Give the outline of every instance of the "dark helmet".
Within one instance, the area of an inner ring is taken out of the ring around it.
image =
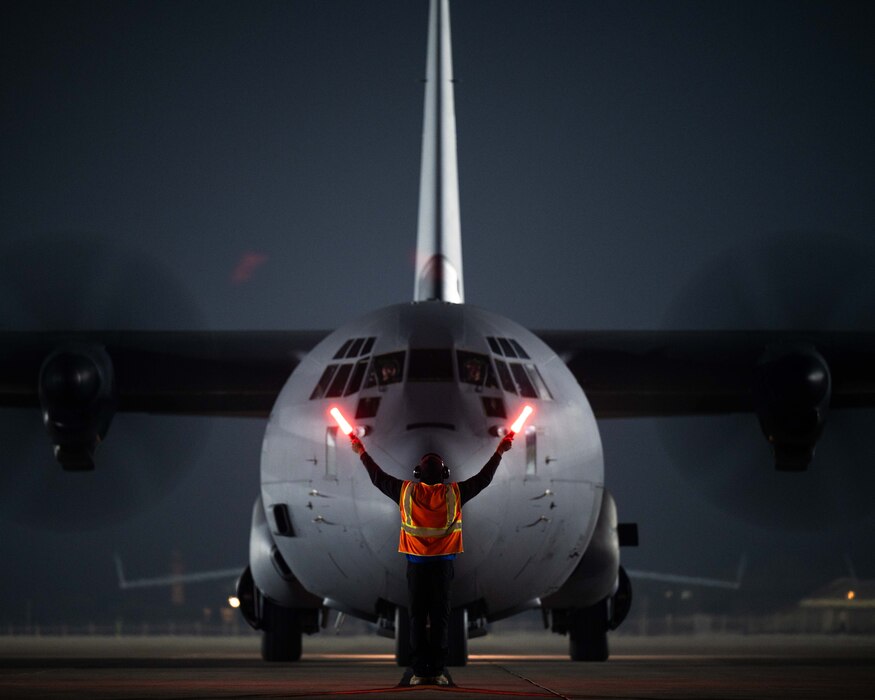
[[[419,464],[414,467],[414,478],[423,480],[427,483],[438,483],[450,477],[450,471],[439,454],[435,453],[426,453],[420,460]]]

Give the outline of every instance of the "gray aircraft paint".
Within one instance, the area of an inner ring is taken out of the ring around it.
[[[851,52],[873,24],[851,6],[764,7],[741,13],[726,5],[700,9],[578,3],[500,4],[501,27],[495,27],[496,5],[454,4],[458,101],[466,231],[467,299],[536,327],[641,328],[698,326],[698,318],[662,317],[692,271],[730,244],[749,251],[748,242],[797,225],[867,241],[872,219],[870,152],[862,135],[873,113],[869,74]],[[417,162],[420,110],[420,57],[426,6],[392,2],[373,13],[354,3],[277,5],[269,13],[215,8],[206,24],[196,3],[159,15],[141,3],[119,5],[97,17],[77,2],[48,17],[22,5],[8,27],[7,46],[27,70],[61,61],[68,70],[32,74],[29,92],[15,99],[22,111],[7,114],[10,134],[4,226],[11,236],[32,231],[93,230],[158,254],[194,290],[209,328],[320,328],[409,296]],[[110,559],[115,547],[125,554],[135,575],[166,570],[169,548],[181,547],[188,568],[225,567],[245,558],[245,522],[259,483],[255,460],[264,429],[260,421],[119,416],[113,437],[101,449],[104,466],[112,466],[125,427],[147,421],[166,442],[168,430],[215,425],[215,435],[192,460],[192,476],[158,506],[123,525],[62,538],[9,522],[2,552],[12,571],[4,589],[4,620],[22,620],[26,597],[33,597],[44,621],[71,618],[71,609],[111,615],[117,600]],[[871,526],[848,533],[775,531],[741,523],[708,505],[691,486],[678,480],[653,428],[664,420],[602,421],[610,485],[626,515],[642,522],[643,547],[623,553],[638,568],[723,573],[723,565],[741,541],[751,541],[753,579],[781,601],[842,569],[837,556],[848,545],[871,571]],[[236,251],[260,245],[273,257],[248,286],[222,285]],[[106,29],[86,44],[99,54],[56,54],[81,16],[84,25]],[[178,317],[151,308],[125,326],[186,328]],[[703,300],[709,326],[734,327],[740,321]],[[113,110],[126,94],[148,98],[153,110]],[[50,110],[39,108],[65,89],[79,98]],[[498,244],[504,249],[499,274],[483,275]],[[774,324],[767,289],[755,303]],[[197,27],[200,43],[173,27]],[[376,90],[363,76],[377,75],[388,65]],[[540,138],[538,150],[526,147],[534,133]],[[823,115],[841,115],[841,130]],[[367,242],[349,253],[353,236]],[[680,110],[662,119],[665,104]],[[251,187],[251,172],[267,179]],[[170,89],[150,91],[153,79]],[[215,176],[206,183],[194,170]]]
[[[430,2],[426,81],[423,126],[414,299],[420,301],[436,299],[457,303],[464,302],[458,174],[449,6],[448,0]]]
[[[451,468],[453,481],[472,477],[492,455],[498,440],[488,429],[507,426],[526,402],[536,407],[528,429],[537,431],[537,474],[527,474],[524,434],[504,457],[491,486],[463,508],[464,553],[458,559],[452,599],[456,607],[482,600],[495,617],[556,590],[568,578],[586,547],[595,524],[604,484],[602,449],[595,418],[582,390],[561,360],[542,341],[514,321],[471,306],[431,301],[386,307],[338,329],[317,346],[297,368],[279,396],[266,431],[261,461],[262,497],[267,511],[281,502],[289,506],[296,537],[275,537],[276,545],[303,586],[316,595],[342,603],[346,609],[371,612],[378,597],[399,605],[406,605],[405,559],[397,551],[400,518],[397,505],[376,489],[342,434],[337,437],[336,475],[325,473],[326,431],[335,426],[327,411],[335,404],[350,418],[361,395],[381,397],[378,416],[356,422],[370,430],[364,440],[370,454],[387,472],[401,479],[412,479],[412,467],[426,451],[439,451]],[[376,336],[374,355],[413,348],[448,348],[490,354],[486,336],[513,337],[527,351],[552,394],[553,400],[525,399],[502,391],[459,382],[404,382],[372,387],[345,398],[309,400],[313,388],[340,346],[349,338]],[[480,397],[502,397],[506,403],[508,419],[486,418]],[[407,428],[415,423],[449,423],[456,428]]]
[[[537,337],[511,320],[463,304],[461,251],[448,0],[431,0],[414,303],[387,307],[342,327],[323,340],[295,370],[277,400],[265,434],[261,465],[261,497],[267,514],[277,505],[288,505],[296,537],[274,537],[275,544],[301,585],[333,607],[372,616],[377,598],[406,606],[405,558],[397,553],[399,508],[374,487],[342,434],[336,433],[328,408],[336,404],[351,419],[360,396],[380,397],[378,416],[361,421],[368,451],[386,471],[402,479],[412,478],[412,467],[426,451],[440,452],[458,481],[474,475],[490,457],[497,443],[495,429],[506,427],[527,401],[537,407],[528,429],[535,432],[537,448],[534,474],[527,472],[526,435],[519,437],[515,450],[505,455],[491,487],[463,509],[464,554],[458,560],[451,601],[456,608],[482,602],[492,618],[523,608],[560,588],[579,562],[593,532],[604,489],[603,457],[595,418],[582,390],[562,361]],[[344,342],[351,338],[376,337],[371,356],[419,348],[451,349],[455,366],[457,349],[490,355],[487,336],[515,339],[525,348],[553,396],[551,400],[524,400],[499,388],[480,387],[459,381],[457,365],[453,382],[401,382],[365,388],[344,399],[310,399],[313,388]],[[486,418],[481,397],[501,398],[506,404],[508,419]],[[263,570],[253,565],[256,585]]]

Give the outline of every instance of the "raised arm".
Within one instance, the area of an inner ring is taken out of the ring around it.
[[[503,453],[512,448],[513,434],[503,437],[495,452],[479,472],[475,475],[459,483],[460,496],[462,505],[477,495],[490,484],[499,464],[500,464]]]
[[[352,435],[350,439],[353,451],[360,456],[360,458],[368,473],[373,484],[397,504],[400,499],[401,490],[404,482],[397,478],[384,472],[366,451],[363,444],[359,438]]]

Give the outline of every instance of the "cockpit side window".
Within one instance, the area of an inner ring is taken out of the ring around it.
[[[530,362],[522,364],[515,361],[507,361],[496,358],[494,359],[503,390],[514,394],[518,393],[527,398],[538,398],[550,401],[553,397],[536,366]],[[495,337],[485,337],[494,355],[525,360],[531,360],[530,356],[517,341],[511,338]]]
[[[380,402],[380,397],[376,396],[369,397],[361,397],[358,402],[355,416],[356,420],[371,418],[376,417]]]
[[[310,397],[311,400],[322,398],[329,385],[338,365],[330,365],[325,368]]]
[[[540,398],[552,400],[553,397],[536,366],[530,364],[526,364],[526,369],[532,381],[535,385],[540,396]]]
[[[521,396],[529,398],[538,398],[538,395],[523,366],[517,363],[511,363],[510,368],[514,378],[519,388],[520,394]]]
[[[503,389],[510,393],[516,394],[516,388],[506,363],[501,360],[496,360],[496,365]]]
[[[375,356],[365,384],[365,388],[371,388],[378,385],[383,386],[402,381],[405,353],[402,351]]]
[[[353,372],[350,380],[348,384],[344,395],[349,395],[358,392],[364,378],[368,363],[368,359],[367,358],[358,361]]]
[[[501,418],[507,418],[503,399],[494,397],[483,396],[481,398],[486,415],[490,417]]]
[[[349,358],[354,362],[342,364],[331,364],[325,369],[310,396],[311,400],[351,395],[359,391],[369,362],[369,355],[376,341],[376,337],[368,337],[350,338],[343,343],[334,355],[334,359]],[[401,356],[397,378],[393,381],[400,381],[401,371],[403,367],[403,352]],[[356,363],[355,358],[360,358]]]
[[[373,347],[376,337],[360,337],[347,339],[340,347],[334,355],[332,359],[353,358],[368,355]]]
[[[345,386],[353,367],[353,364],[342,364],[338,370],[325,394],[325,398],[334,397],[338,397],[342,395]]]
[[[350,339],[345,341],[338,351],[334,354],[333,359],[339,359],[345,357],[346,353],[353,341]]]
[[[460,381],[466,383],[488,388],[497,388],[496,380],[488,356],[476,353],[464,351],[457,351],[458,368]]]
[[[530,359],[530,357],[517,341],[513,339],[509,339],[509,341],[515,350],[518,357],[525,359]]]
[[[495,337],[487,337],[487,341],[490,347],[491,351],[495,354],[499,356],[503,354],[500,345]]]
[[[518,356],[509,341],[505,338],[497,338],[504,352],[503,354],[507,357],[514,358]]]

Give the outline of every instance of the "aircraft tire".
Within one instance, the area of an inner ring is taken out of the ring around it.
[[[467,610],[463,608],[452,610],[450,615],[448,631],[449,643],[449,650],[447,662],[447,666],[463,666],[467,665],[468,651],[467,624]]]
[[[412,661],[410,641],[410,627],[409,614],[407,608],[401,606],[396,607],[395,624],[395,656],[396,664],[401,667],[406,667],[410,666]]]
[[[261,653],[264,661],[271,662],[286,662],[297,661],[301,658],[302,650],[302,631],[300,618],[298,612],[294,609],[282,607],[265,599],[263,612]]]
[[[607,636],[608,626],[608,600],[606,599],[595,605],[585,608],[569,610],[569,649],[571,661],[602,662],[608,660],[609,652]]]

